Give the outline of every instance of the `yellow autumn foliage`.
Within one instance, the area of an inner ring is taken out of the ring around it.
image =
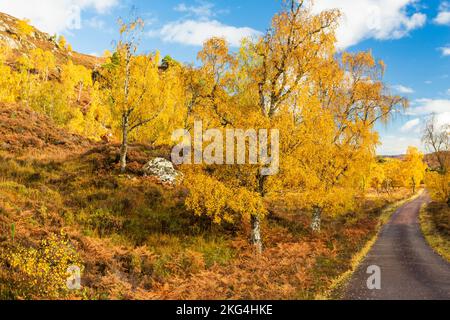
[[[273,17],[269,30],[263,36],[243,40],[237,51],[233,52],[224,38],[208,38],[198,56],[199,66],[184,65],[168,57],[161,59],[159,52],[146,54],[138,52],[144,25],[142,18],[127,23],[119,21],[120,38],[113,53],[105,53],[105,63],[94,72],[69,61],[56,68],[56,58],[52,53],[38,48],[25,53],[17,61],[17,71],[13,71],[2,62],[0,71],[7,76],[0,79],[0,89],[6,102],[17,100],[25,106],[46,114],[58,124],[94,140],[110,135],[121,141],[120,156],[121,173],[126,173],[128,145],[134,142],[173,146],[172,133],[178,129],[191,130],[197,121],[202,120],[203,130],[218,129],[266,130],[279,133],[279,170],[275,176],[261,175],[262,163],[221,165],[199,164],[194,168],[184,168],[188,193],[185,206],[194,214],[208,216],[214,223],[252,221],[252,238],[261,240],[261,223],[268,211],[267,198],[280,198],[297,203],[299,213],[311,217],[313,230],[319,231],[322,217],[326,215],[333,217],[346,213],[356,208],[361,195],[371,187],[386,190],[407,186],[415,190],[422,181],[425,168],[422,154],[411,148],[404,160],[388,160],[384,163],[375,162],[376,148],[380,141],[375,126],[379,121],[388,121],[393,113],[408,106],[406,99],[390,93],[384,81],[385,64],[374,58],[371,52],[339,53],[336,47],[336,31],[341,13],[335,10],[314,13],[308,4],[292,0],[285,2],[282,10]],[[66,48],[66,40],[60,37],[60,48]]]
[[[0,76],[1,74],[0,81],[0,102],[8,103],[11,102],[15,102],[19,94],[20,89],[19,88],[19,79],[16,74],[6,63],[10,55],[10,50],[4,46],[0,46]]]
[[[429,191],[430,191],[432,198],[436,201],[447,203],[450,199],[450,173],[441,174],[437,172],[428,172],[425,177],[425,182]]]
[[[15,245],[6,253],[4,258],[5,264],[2,268],[6,268],[10,274],[8,283],[4,284],[9,287],[9,292],[13,293],[16,299],[57,299],[65,296],[69,294],[69,290],[67,286],[67,281],[71,275],[68,272],[69,267],[76,266],[82,270],[82,266],[81,261],[76,251],[69,241],[60,238],[54,235],[52,235],[46,239],[42,240],[36,248],[27,246]]]
[[[184,111],[187,116],[187,128],[192,128],[192,122],[196,119],[203,119],[204,131],[211,128],[278,129],[280,136],[280,170],[277,175],[269,177],[260,175],[261,165],[200,166],[203,168],[192,174],[207,175],[216,180],[218,190],[225,195],[240,194],[245,190],[256,198],[258,203],[264,203],[266,198],[294,194],[303,209],[314,213],[315,229],[319,229],[321,214],[336,215],[347,212],[355,207],[357,195],[361,194],[361,184],[375,156],[375,149],[380,140],[374,126],[380,120],[386,121],[394,111],[407,106],[406,100],[401,97],[387,94],[387,88],[383,82],[384,64],[374,59],[370,52],[352,54],[344,53],[341,58],[336,58],[335,31],[340,14],[336,11],[326,11],[315,16],[306,5],[292,1],[285,9],[273,18],[270,30],[262,37],[256,40],[244,40],[238,54],[231,53],[225,40],[214,38],[207,41],[198,56],[202,64],[196,73],[191,72],[188,82],[194,93],[189,98],[188,108]],[[218,195],[198,183],[189,185],[188,207],[215,218],[218,212],[230,206],[227,202],[228,196],[218,199]],[[259,233],[259,226],[266,210],[258,207],[262,214],[254,211],[254,207],[244,203],[240,215],[252,218],[253,233]],[[220,207],[204,205],[221,200]],[[214,181],[207,181],[210,186],[214,185]]]
[[[30,22],[29,20],[25,19],[21,20],[18,20],[17,23],[17,27],[18,35],[21,41],[24,38],[28,37],[33,31],[33,27],[29,24]]]

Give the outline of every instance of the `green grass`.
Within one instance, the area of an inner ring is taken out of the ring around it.
[[[425,205],[421,208],[420,217],[420,222],[422,231],[429,245],[441,256],[445,259],[450,262],[450,235],[449,233],[436,226],[440,222],[446,220],[446,225],[448,226],[450,218],[450,210],[445,204],[441,205],[433,203],[429,205]]]

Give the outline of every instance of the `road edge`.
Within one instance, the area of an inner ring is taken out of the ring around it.
[[[428,245],[432,250],[446,261],[450,263],[450,251],[444,250],[439,246],[435,246],[436,242],[445,242],[438,232],[436,232],[433,223],[430,219],[426,219],[429,217],[429,213],[427,212],[428,204],[424,204],[420,209],[419,218],[419,222],[421,231]]]
[[[421,189],[414,195],[394,203],[385,208],[380,216],[376,229],[376,234],[369,240],[366,243],[362,249],[352,257],[350,269],[335,278],[329,288],[323,293],[316,294],[315,300],[343,300],[344,291],[348,283],[354,274],[366,257],[378,239],[382,229],[391,219],[397,210],[406,204],[415,200],[422,196],[425,190],[426,189]]]

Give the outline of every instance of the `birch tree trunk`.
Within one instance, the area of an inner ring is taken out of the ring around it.
[[[321,222],[322,210],[321,208],[316,206],[316,207],[313,208],[313,215],[312,219],[311,228],[314,232],[320,232],[321,228]]]
[[[82,81],[79,85],[79,88],[77,100],[78,104],[81,100],[81,97],[83,88],[83,84]]]
[[[124,98],[125,104],[122,119],[122,144],[120,152],[120,161],[121,173],[126,173],[127,159],[128,143],[129,121],[129,116],[131,112],[128,105],[129,87],[131,74],[130,70],[131,58],[131,50],[130,44],[127,44],[126,51],[126,64],[124,90]]]
[[[263,250],[263,246],[261,232],[261,217],[257,215],[251,215],[251,244],[254,245],[256,252],[258,255],[262,254]],[[260,195],[264,198],[265,194],[265,183],[267,179],[267,176],[261,176],[258,172],[257,180],[258,178],[258,187]]]
[[[120,163],[121,173],[125,173],[126,171],[127,161],[128,141],[129,120],[127,115],[125,114],[123,115],[122,126],[122,143],[120,153]]]
[[[416,180],[413,176],[412,179],[412,189],[414,195],[416,192]]]
[[[262,254],[263,248],[261,234],[261,220],[258,216],[252,215],[251,218],[251,229],[252,227],[251,234],[251,242],[255,247],[257,254]]]

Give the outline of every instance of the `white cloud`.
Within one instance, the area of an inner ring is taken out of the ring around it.
[[[7,13],[18,18],[25,18],[30,19],[32,24],[41,30],[50,33],[60,33],[69,30],[80,29],[82,25],[81,15],[83,11],[91,9],[101,14],[105,13],[111,8],[117,5],[120,0],[13,0],[0,0],[0,11]]]
[[[408,114],[415,115],[428,115],[434,113],[439,114],[443,113],[450,112],[450,100],[444,99],[418,99],[413,102],[414,107],[408,110]]]
[[[435,117],[437,117],[437,125],[439,126],[450,125],[450,112],[446,112],[439,114]]]
[[[440,6],[439,11],[437,16],[434,20],[435,23],[442,25],[449,25],[450,27],[450,3],[448,2],[443,2]]]
[[[179,12],[191,14],[203,17],[209,17],[215,15],[212,10],[214,6],[213,4],[209,3],[203,3],[197,6],[189,6],[184,3],[181,3],[175,7],[174,10]]]
[[[442,99],[418,99],[413,101],[412,102],[412,107],[405,113],[408,115],[413,116],[412,120],[408,121],[402,126],[394,134],[381,137],[382,145],[378,148],[377,153],[384,155],[391,155],[404,154],[408,146],[415,146],[424,151],[424,147],[421,141],[421,131],[425,122],[433,114],[435,114],[437,126],[450,125],[450,100]]]
[[[202,20],[198,21],[194,20],[186,20],[168,23],[159,30],[150,32],[148,36],[161,38],[165,42],[176,43],[190,45],[201,46],[208,39],[212,37],[222,37],[226,39],[230,45],[235,47],[240,45],[241,40],[248,37],[253,37],[262,34],[258,31],[248,27],[237,27],[224,24],[216,20]]]
[[[391,87],[398,92],[404,94],[411,94],[415,92],[412,88],[401,85],[395,85]]]
[[[416,137],[394,136],[386,136],[381,138],[382,145],[378,147],[377,152],[380,155],[398,155],[405,154],[408,146],[414,146],[422,150],[424,149],[420,137]]]
[[[444,12],[440,12],[437,17],[436,17],[434,21],[438,24],[445,25],[450,25],[450,11],[446,11]]]
[[[450,100],[446,99],[419,99],[412,102],[414,107],[407,111],[408,114],[420,117],[426,117],[432,115],[430,114],[435,114],[437,123],[440,126],[446,125],[450,125]]]
[[[421,121],[418,117],[417,119],[416,119],[409,121],[399,129],[401,130],[399,131],[404,132],[409,132],[416,128],[420,125]]]
[[[427,18],[425,14],[418,12],[410,14],[408,10],[416,3],[416,0],[360,0],[356,1],[352,0],[315,0],[313,10],[315,13],[331,9],[340,9],[343,15],[340,26],[337,31],[338,45],[339,49],[344,49],[367,39],[372,38],[379,40],[396,39],[402,38],[408,35],[412,31],[425,25]]]
[[[412,102],[412,107],[408,110],[407,110],[406,114],[415,117],[415,119],[408,122],[402,127],[400,128],[400,132],[405,133],[418,133],[421,128],[420,124],[424,123],[425,120],[433,114],[436,116],[437,126],[450,125],[450,100],[446,99],[417,99]]]
[[[202,46],[205,41],[213,37],[221,37],[226,39],[231,46],[236,47],[240,45],[242,39],[262,35],[262,33],[249,27],[239,27],[225,24],[214,18],[220,14],[227,13],[230,11],[216,8],[214,4],[207,1],[197,0],[195,5],[188,5],[184,2],[177,5],[174,10],[185,15],[181,19],[167,23],[160,28],[149,32],[148,35],[151,37],[156,37],[165,42],[196,46]]]
[[[443,56],[450,56],[450,47],[444,47],[440,48],[441,51]]]

